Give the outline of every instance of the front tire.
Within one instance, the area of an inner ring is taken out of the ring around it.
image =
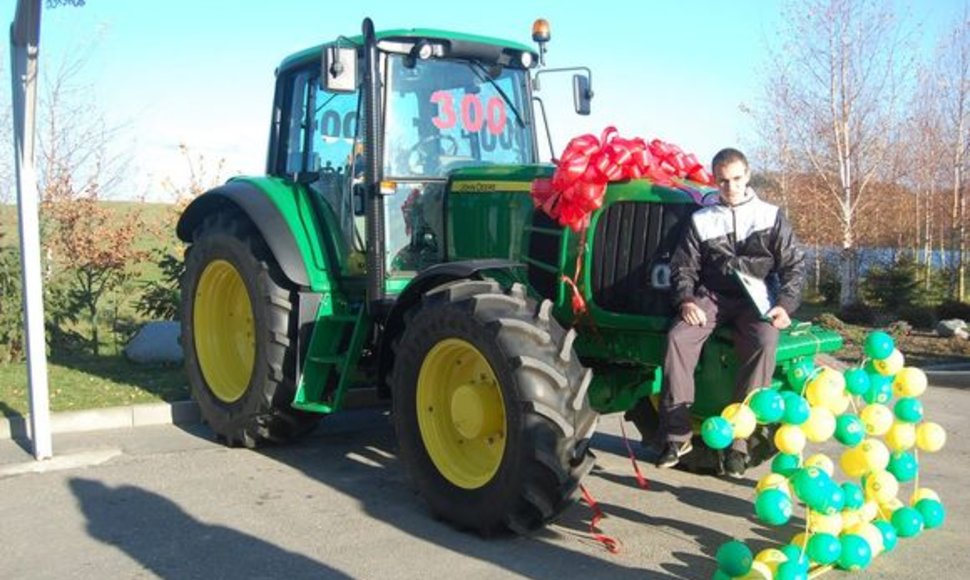
[[[199,405],[203,417],[219,438],[234,446],[254,447],[264,441],[283,442],[305,434],[317,424],[319,416],[292,409],[290,405],[295,392],[295,340],[296,316],[293,305],[293,292],[264,241],[246,216],[238,212],[220,212],[207,217],[195,232],[186,256],[186,266],[181,288],[182,342],[187,374],[192,395]]]
[[[524,288],[517,284],[506,294],[496,282],[463,280],[441,286],[425,294],[421,306],[412,314],[397,348],[391,379],[394,421],[402,460],[416,486],[436,515],[463,529],[474,529],[486,534],[508,528],[518,533],[532,532],[552,520],[570,505],[581,478],[592,468],[593,458],[588,448],[598,417],[590,407],[585,393],[593,374],[582,366],[572,348],[575,331],[565,332],[550,315],[551,302],[539,305],[525,296]]]

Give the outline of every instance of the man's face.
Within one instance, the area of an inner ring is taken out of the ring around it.
[[[729,205],[735,205],[745,200],[746,198],[747,187],[750,179],[750,171],[742,161],[734,161],[714,167],[714,177],[719,190],[722,201]]]

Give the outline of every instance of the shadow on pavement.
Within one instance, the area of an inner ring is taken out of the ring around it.
[[[137,487],[125,485],[113,488],[100,482],[82,478],[72,478],[69,484],[87,520],[87,530],[92,537],[121,550],[148,570],[162,578],[349,578],[349,576],[302,555],[287,551],[257,538],[223,526],[205,524],[195,519],[170,500]]]
[[[459,531],[445,523],[434,519],[420,497],[413,491],[396,456],[395,438],[387,409],[378,408],[342,412],[327,418],[313,435],[295,444],[258,450],[264,455],[299,470],[323,484],[355,499],[361,512],[385,524],[438,547],[500,567],[511,573],[533,578],[559,578],[583,575],[614,578],[643,577],[645,570],[609,562],[609,553],[600,558],[567,549],[543,540],[563,535],[552,529],[546,529],[531,537],[503,536],[484,538],[476,534]],[[569,512],[587,509],[574,506]]]

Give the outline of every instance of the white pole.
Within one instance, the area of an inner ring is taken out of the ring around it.
[[[53,455],[51,435],[42,283],[37,182],[34,166],[34,137],[41,5],[40,0],[19,0],[14,21],[11,27],[11,65],[14,130],[14,149],[17,181],[25,328],[32,451],[36,460],[48,459]]]

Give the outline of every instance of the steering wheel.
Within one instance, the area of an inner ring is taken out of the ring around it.
[[[430,172],[425,161],[439,156],[430,149],[434,144],[442,149],[442,156],[455,156],[458,151],[459,146],[457,141],[452,135],[430,135],[421,139],[407,151],[407,162],[409,170],[414,174],[426,173]]]

